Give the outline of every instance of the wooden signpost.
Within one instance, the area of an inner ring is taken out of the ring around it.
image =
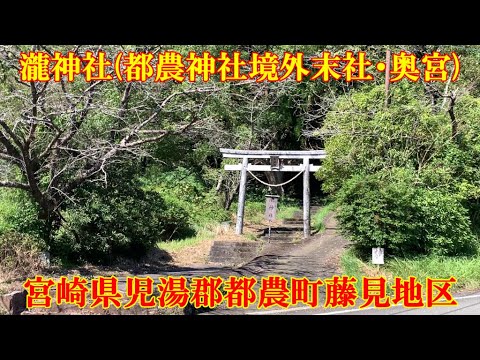
[[[268,221],[269,225],[268,237],[270,238],[271,236],[271,224],[276,218],[278,199],[281,196],[275,195],[266,195],[266,204],[265,219]]]
[[[310,234],[310,172],[316,172],[321,166],[311,164],[311,159],[326,159],[326,152],[323,150],[301,151],[279,151],[245,150],[220,149],[224,158],[235,158],[242,159],[242,162],[234,165],[225,165],[225,170],[230,171],[241,171],[236,228],[236,234],[242,234],[243,230],[246,187],[248,173],[255,177],[258,181],[263,182],[254,176],[253,172],[259,171],[263,172],[268,171],[293,172],[298,174],[284,184],[264,184],[270,186],[282,186],[292,181],[298,176],[303,173],[303,216],[304,238],[308,238]],[[269,164],[252,164],[248,161],[252,159],[262,159],[269,160]],[[301,163],[293,165],[283,165],[281,161],[285,159],[296,161]]]

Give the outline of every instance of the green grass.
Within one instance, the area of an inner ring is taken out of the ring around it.
[[[312,229],[317,232],[320,232],[324,230],[324,225],[323,223],[325,218],[330,212],[334,210],[334,204],[332,203],[328,203],[324,206],[313,216],[312,221]]]
[[[166,251],[174,251],[198,244],[203,241],[208,240],[216,236],[220,223],[215,222],[211,222],[206,224],[201,224],[198,228],[195,236],[189,237],[184,239],[158,242],[157,247]],[[265,201],[253,200],[247,200],[245,206],[245,213],[244,218],[250,223],[261,223],[264,221],[265,213]],[[277,219],[283,219],[292,217],[295,212],[302,209],[298,206],[294,205],[291,201],[287,201],[278,204]],[[256,236],[252,234],[244,234],[245,240],[257,240]],[[233,206],[231,210],[233,214],[236,214],[236,206]]]
[[[293,217],[295,212],[299,211],[302,209],[298,206],[290,205],[280,205],[277,212],[276,217],[277,219],[281,220]]]
[[[342,269],[342,276],[354,277],[357,279],[357,283],[355,283],[355,287],[360,297],[362,293],[361,278],[366,275],[363,271],[363,267],[365,264],[355,255],[353,250],[349,249],[343,253],[342,258],[341,256],[340,262]]]
[[[174,251],[191,246],[193,246],[203,241],[210,239],[215,236],[215,232],[213,228],[214,224],[211,224],[207,226],[202,226],[197,232],[195,236],[194,236],[179,240],[163,241],[156,244],[158,248],[167,251]]]
[[[158,242],[157,245],[160,249],[167,251],[173,251],[192,246],[216,236],[217,234],[216,230],[221,224],[213,222],[198,226],[197,235],[179,240],[175,240],[164,242]],[[262,223],[264,220],[266,203],[262,200],[246,200],[244,219],[250,223]],[[294,213],[303,209],[293,200],[279,200],[276,218],[280,220],[293,217]],[[333,205],[329,203],[318,212],[312,220],[312,228],[318,230],[323,228],[323,221],[326,215],[333,209]],[[245,234],[245,240],[256,240],[255,236],[251,234]],[[237,209],[236,205],[231,208],[232,214],[236,214]]]
[[[245,206],[245,218],[250,222],[257,223],[261,223],[265,215],[265,208],[266,204],[265,201],[253,200],[247,200]],[[289,200],[279,200],[277,207],[277,211],[276,218],[280,220],[292,218],[297,211],[304,211],[300,203],[300,205],[296,202]],[[318,231],[323,230],[323,222],[325,218],[330,212],[334,210],[334,204],[330,202],[324,205],[312,218],[312,228]],[[234,205],[231,210],[235,213],[237,209]]]
[[[386,264],[386,270],[392,273],[394,277],[399,277],[405,279],[411,276],[416,277],[418,281],[424,284],[426,278],[443,279],[448,279],[452,276],[456,278],[457,282],[452,286],[452,290],[474,290],[480,288],[480,256],[472,257],[468,258],[464,257],[450,258],[435,256],[430,256],[412,260],[401,260],[397,259],[389,260]]]
[[[375,265],[361,260],[355,255],[354,251],[350,249],[345,252],[341,258],[341,263],[343,275],[350,276],[354,276],[358,282],[356,287],[360,296],[361,293],[361,282],[362,276],[373,276],[367,274],[367,272],[376,276],[385,276],[389,281],[387,287],[389,290],[392,284],[393,278],[398,277],[406,281],[411,276],[415,277],[418,282],[425,286],[426,278],[437,279],[449,279],[453,276],[458,281],[451,287],[450,291],[476,290],[480,288],[480,256],[472,257],[448,257],[430,256],[413,259],[385,259],[385,265]]]
[[[245,220],[251,223],[261,223],[265,218],[266,204],[266,200],[251,200],[247,199],[245,206],[245,212],[244,216]],[[276,218],[280,220],[293,217],[295,212],[301,210],[301,207],[294,202],[290,200],[286,199],[286,200],[279,199],[277,206]],[[232,213],[236,215],[237,207],[237,203],[232,208]]]
[[[245,204],[244,215],[244,220],[255,223],[261,223],[265,215],[265,202],[255,201],[249,201],[247,200]],[[235,209],[235,214],[236,212],[236,207]]]
[[[13,229],[11,222],[7,220],[12,215],[19,211],[18,204],[14,201],[12,192],[11,194],[8,190],[0,189],[0,233]]]

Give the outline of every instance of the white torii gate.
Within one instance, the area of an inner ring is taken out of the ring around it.
[[[247,172],[262,171],[298,172],[299,173],[303,172],[303,216],[304,238],[308,238],[310,234],[310,172],[316,172],[321,166],[310,164],[310,159],[326,159],[326,154],[325,150],[300,151],[275,151],[253,150],[244,150],[220,149],[220,150],[224,158],[235,158],[242,159],[242,163],[231,165],[225,165],[225,170],[232,171],[241,171],[241,173],[236,228],[236,234],[243,234],[243,228],[245,201],[247,176]],[[249,159],[270,159],[270,165],[254,165],[249,163]],[[296,165],[283,165],[281,159],[302,159],[304,163]]]

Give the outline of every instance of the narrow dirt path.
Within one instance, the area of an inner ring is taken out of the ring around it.
[[[340,262],[340,258],[348,243],[336,230],[337,224],[333,214],[330,214],[324,222],[326,229],[323,233],[315,235],[304,241],[292,243],[279,243],[271,242],[263,249],[261,255],[246,264],[235,269],[230,269],[234,272],[233,276],[251,277],[255,277],[259,284],[262,277],[277,275],[285,278],[289,281],[292,278],[301,278],[305,277],[312,281],[319,279],[329,278],[335,275],[341,275]],[[206,314],[217,315],[240,314],[257,310],[256,304],[246,309],[229,309],[223,305],[213,310],[208,311]],[[324,287],[320,287],[320,298],[323,299],[324,295]],[[258,295],[258,285],[255,289]]]
[[[243,276],[266,276],[274,274],[286,277],[305,277],[310,278],[323,277],[338,272],[339,268],[338,259],[347,243],[343,237],[338,235],[336,228],[336,222],[332,214],[325,221],[327,230],[323,234],[315,235],[304,241],[293,243],[284,243],[276,244],[274,241],[266,245],[260,256],[248,263],[242,266],[238,269]]]

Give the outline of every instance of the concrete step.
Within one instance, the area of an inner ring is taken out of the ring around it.
[[[256,257],[259,251],[261,246],[261,242],[247,242],[225,241],[214,241],[209,254],[209,261],[211,262],[229,265],[233,265],[243,263],[252,259]]]
[[[285,219],[283,222],[283,224],[288,225],[302,225],[303,227],[303,220],[299,219],[295,219],[291,218],[292,219]]]
[[[214,241],[212,248],[229,248],[227,249],[233,248],[237,250],[241,250],[242,248],[247,249],[249,249],[258,245],[257,243],[253,241],[249,242],[243,241]]]
[[[269,237],[267,236],[274,237],[283,237],[281,238],[290,237],[294,237],[295,235],[301,233],[296,231],[288,232],[274,232],[268,233],[268,231],[261,236],[265,237]]]
[[[303,226],[292,227],[288,226],[290,227],[275,227],[271,228],[271,233],[274,234],[274,233],[279,234],[287,233],[289,234],[293,232],[303,232]],[[268,234],[268,228],[267,228],[265,229],[264,230],[264,234]]]
[[[297,227],[293,228],[287,227],[281,227],[279,228],[272,228],[269,235],[268,229],[265,229],[264,234],[260,239],[267,242],[284,243],[290,243],[298,241],[302,237],[303,231],[303,227]]]
[[[279,239],[274,239],[266,237],[267,238],[262,238],[262,241],[266,242],[264,243],[277,244],[288,244],[295,243],[301,240],[300,238]]]
[[[277,235],[271,235],[270,237],[267,235],[263,236],[259,239],[266,241],[292,241],[298,237],[299,236],[287,235],[289,236]]]

